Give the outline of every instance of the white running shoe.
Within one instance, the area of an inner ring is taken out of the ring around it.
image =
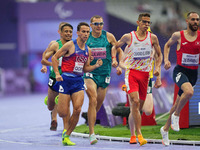
[[[179,123],[179,116],[175,116],[174,113],[171,115],[171,127],[173,130],[178,132],[179,130],[180,132]]]
[[[96,138],[94,133],[92,134],[91,134],[89,138],[90,138],[90,144],[92,145],[97,143],[98,142]]]
[[[168,132],[164,131],[163,127],[164,129],[164,125],[162,128],[161,126],[160,132],[162,136],[162,144],[166,146],[170,145],[169,144]]]

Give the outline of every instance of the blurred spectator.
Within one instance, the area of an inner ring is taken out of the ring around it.
[[[157,22],[153,25],[152,29],[157,32],[161,32],[160,33],[165,35],[169,37],[173,32],[184,29],[185,25],[184,17],[181,13],[180,6],[178,9],[176,5],[179,5],[180,5],[180,0],[173,0],[177,2],[175,3],[177,4],[175,5],[172,3],[171,2],[168,6],[164,5],[161,11],[161,16],[167,19],[163,19],[166,21],[157,20]]]

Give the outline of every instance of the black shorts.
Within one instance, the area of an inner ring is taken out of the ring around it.
[[[179,88],[178,96],[179,95],[180,97],[183,92],[181,89],[181,86],[183,83],[190,82],[193,87],[196,83],[198,75],[198,70],[189,69],[178,65],[176,66],[175,67],[173,71],[173,79],[175,83],[176,83]]]
[[[52,77],[49,77],[49,80],[48,85],[50,89],[57,92],[58,91],[54,90],[53,86],[55,85],[56,81],[56,79]]]

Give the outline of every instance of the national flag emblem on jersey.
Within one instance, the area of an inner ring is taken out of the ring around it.
[[[135,40],[134,45],[137,46],[139,44],[139,42],[138,44]]]

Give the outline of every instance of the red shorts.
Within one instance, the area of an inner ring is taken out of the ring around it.
[[[144,72],[132,69],[126,72],[125,79],[125,83],[127,87],[127,90],[128,94],[133,93],[131,92],[136,92],[136,90],[139,94],[139,98],[142,100],[145,100],[146,99],[148,83],[149,81],[149,72]]]

